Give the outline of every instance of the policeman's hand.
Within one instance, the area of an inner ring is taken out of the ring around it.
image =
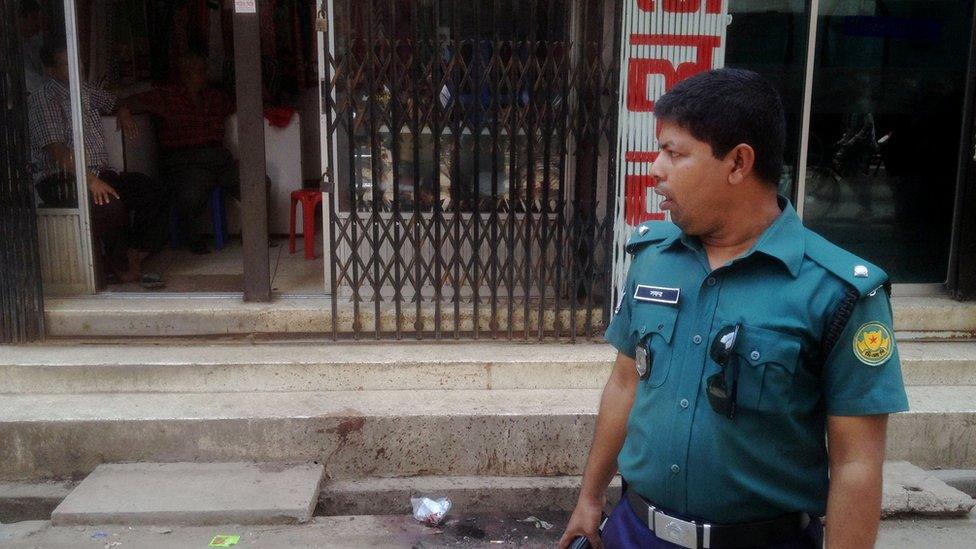
[[[89,176],[88,181],[88,187],[91,194],[96,205],[103,205],[108,203],[113,196],[118,200],[120,197],[114,188],[104,181],[94,176]]]
[[[588,499],[581,497],[569,520],[565,531],[558,544],[560,549],[566,549],[577,536],[586,536],[594,549],[602,549],[603,545],[598,531],[602,516],[603,500]]]

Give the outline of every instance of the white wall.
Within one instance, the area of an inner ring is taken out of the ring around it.
[[[302,185],[301,125],[299,115],[296,111],[287,127],[282,128],[272,126],[264,119],[266,164],[267,174],[272,183],[269,198],[269,234],[289,234],[290,196],[292,191],[300,189]],[[227,125],[226,144],[234,156],[238,157],[237,130],[237,118],[236,114],[228,118]],[[302,234],[300,217],[296,225],[297,234]],[[235,226],[229,222],[230,228]]]

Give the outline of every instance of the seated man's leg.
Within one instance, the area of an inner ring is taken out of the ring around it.
[[[234,159],[228,151],[223,159],[222,164],[218,172],[218,184],[226,190],[224,191],[240,201],[241,193],[241,187],[239,163],[236,159]],[[266,176],[265,178],[266,190],[270,193],[271,179]],[[268,197],[270,205],[270,194]]]
[[[133,212],[131,230],[133,247],[146,255],[157,252],[165,245],[169,226],[170,198],[170,190],[158,180],[136,171],[119,174],[115,187],[128,209]]]
[[[219,155],[219,161],[215,166],[218,183],[224,190],[224,192],[240,201],[241,195],[240,177],[239,162],[224,148]]]
[[[227,152],[226,157],[223,157],[223,165],[220,169],[218,177],[218,184],[224,189],[226,193],[240,201],[241,199],[241,186],[239,162],[235,159]],[[269,227],[271,222],[271,182],[269,177],[265,176],[265,186],[268,221]]]
[[[192,251],[206,252],[205,244],[200,233],[196,230],[197,224],[197,217],[206,209],[209,192],[216,183],[216,178],[211,170],[191,163],[184,163],[177,161],[166,162],[165,176],[173,193],[173,206],[180,216],[181,224],[180,229],[187,245]]]
[[[219,173],[219,185],[224,189],[226,193],[240,201],[241,199],[241,187],[239,162],[228,154]],[[271,179],[265,175],[265,182],[266,202],[267,208],[268,224],[270,227],[271,221]]]
[[[89,204],[93,239],[96,243],[100,243],[104,253],[103,258],[105,272],[114,274],[123,282],[129,282],[138,278],[138,272],[133,273],[129,267],[128,254],[129,247],[128,232],[129,218],[128,210],[122,200],[111,197],[108,202],[100,205],[90,199]]]

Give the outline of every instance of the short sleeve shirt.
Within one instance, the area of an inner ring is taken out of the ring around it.
[[[177,149],[189,147],[207,146],[221,143],[224,138],[226,118],[235,111],[234,103],[227,95],[217,89],[208,87],[200,92],[199,102],[194,101],[182,86],[174,85],[154,89],[139,95],[139,99],[152,113],[156,122],[160,147],[164,149]]]
[[[858,294],[851,317],[826,359],[820,348],[833,316],[852,285],[855,268],[864,269],[879,285],[887,279],[879,269],[836,247],[804,228],[788,201],[780,197],[782,213],[745,255],[712,271],[701,243],[665,221],[647,225],[653,239],[635,253],[622,296],[605,338],[622,353],[633,358],[641,344],[652,357],[649,375],[639,381],[627,428],[627,437],[618,458],[620,472],[631,488],[663,508],[718,523],[750,522],[801,510],[820,517],[825,513],[828,483],[826,417],[884,414],[908,410],[908,403],[903,384],[888,295],[881,287]],[[741,328],[728,367],[737,372],[737,410],[733,420],[712,410],[705,392],[708,377],[722,371],[708,351],[721,328],[736,325]],[[848,263],[851,271],[848,278],[835,267]]]

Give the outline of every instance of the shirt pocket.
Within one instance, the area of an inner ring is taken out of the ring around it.
[[[642,382],[649,388],[656,388],[664,384],[668,376],[671,364],[673,352],[671,343],[675,327],[678,312],[677,308],[661,304],[637,302],[634,306],[631,323],[631,328],[639,345],[646,345],[653,358],[650,373],[647,379]]]
[[[737,406],[745,409],[769,413],[785,413],[789,411],[794,387],[794,377],[801,347],[800,338],[771,330],[743,324],[735,350],[739,364],[739,373]]]

